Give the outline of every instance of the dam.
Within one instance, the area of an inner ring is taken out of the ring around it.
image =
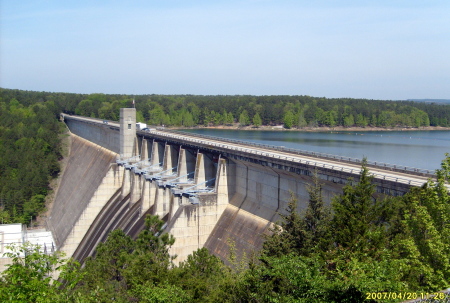
[[[144,219],[147,214],[157,215],[165,221],[164,231],[172,234],[176,240],[169,253],[177,256],[175,262],[184,261],[188,255],[199,248],[205,247],[224,261],[229,253],[229,242],[234,241],[238,254],[249,254],[262,248],[263,236],[285,210],[292,196],[297,199],[299,210],[306,209],[309,197],[307,189],[312,182],[313,173],[321,179],[323,199],[328,202],[336,195],[341,193],[344,185],[358,180],[362,164],[343,157],[324,158],[312,153],[304,153],[287,149],[189,134],[161,129],[145,131],[136,130],[136,109],[121,109],[120,123],[78,116],[60,115],[71,132],[72,144],[67,166],[63,174],[47,224],[53,235],[58,249],[80,261],[93,254],[98,243],[105,241],[110,231],[120,228],[134,238],[144,227]],[[421,186],[434,175],[415,169],[369,165],[378,194],[398,196],[407,192],[411,186]]]

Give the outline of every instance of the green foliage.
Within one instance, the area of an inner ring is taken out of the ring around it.
[[[450,158],[448,154],[442,164],[441,169],[437,171],[437,182],[430,181],[421,188],[414,188],[402,198],[396,211],[391,230],[394,245],[392,249],[398,256],[398,258],[403,258],[407,266],[403,278],[408,284],[417,289],[435,290],[447,286],[450,280],[450,223],[448,219],[450,212],[450,198],[446,187],[450,170]]]
[[[355,126],[364,127],[368,125],[380,127],[402,127],[447,126],[450,119],[450,105],[443,105],[406,101],[387,101],[343,98],[337,99],[316,98],[308,96],[206,96],[184,95],[146,95],[136,96],[93,94],[89,95],[31,92],[1,89],[1,93],[5,96],[4,100],[16,100],[18,104],[13,104],[14,109],[20,111],[17,105],[28,106],[37,104],[45,100],[47,106],[56,117],[61,112],[72,113],[118,121],[119,107],[130,107],[132,98],[136,98],[136,108],[138,113],[142,113],[143,121],[149,124],[173,126],[208,125],[232,124],[235,116],[240,120],[242,114],[247,115],[247,120],[242,125],[249,125],[256,114],[260,116],[263,125],[284,124],[291,128],[296,126],[301,128],[307,125],[314,126]],[[289,111],[287,124],[284,120]]]
[[[357,250],[369,252],[373,251],[372,248],[379,248],[385,245],[384,226],[385,221],[384,216],[386,205],[385,200],[375,199],[373,196],[375,192],[375,187],[372,183],[372,179],[366,166],[366,162],[364,159],[359,182],[354,186],[348,184],[344,187],[342,195],[336,197],[333,202],[333,206],[334,216],[332,222],[332,226],[335,242],[338,246],[347,247],[351,247]]]
[[[14,261],[0,279],[0,300],[18,302],[244,302],[373,302],[366,299],[367,293],[412,291],[419,292],[433,292],[447,287],[450,279],[450,225],[448,218],[450,203],[446,186],[450,176],[450,158],[448,154],[437,174],[437,180],[412,190],[403,197],[380,199],[376,196],[369,172],[364,161],[358,182],[349,181],[342,194],[334,199],[331,212],[324,205],[320,180],[315,174],[312,185],[307,188],[310,195],[307,210],[298,214],[296,198],[292,197],[279,225],[275,225],[272,235],[268,237],[258,260],[238,259],[233,240],[229,242],[230,247],[229,268],[204,248],[196,251],[177,267],[172,264],[173,259],[168,252],[174,241],[173,237],[161,231],[163,223],[156,215],[147,217],[145,230],[134,240],[118,230],[112,232],[105,243],[98,246],[95,257],[89,258],[82,269],[75,261],[66,263],[57,255],[45,256],[35,248],[23,247],[9,254]],[[61,270],[61,283],[52,279],[54,269]]]
[[[0,199],[3,212],[7,212],[8,221],[27,223],[43,209],[45,195],[47,194],[49,181],[59,173],[59,167],[58,160],[61,156],[61,149],[60,142],[58,137],[62,130],[62,124],[56,119],[54,111],[58,111],[53,102],[24,105],[17,98],[12,98],[7,102],[0,102]]]
[[[351,114],[347,116],[344,119],[344,126],[347,127],[353,126],[355,124],[353,115]]]
[[[255,267],[247,272],[243,280],[238,287],[241,288],[237,302],[334,302],[327,300],[326,288],[330,282],[321,273],[320,261],[290,254],[276,258],[272,257],[264,257],[264,265]]]
[[[293,127],[294,120],[294,116],[292,112],[291,111],[287,111],[285,114],[283,119],[284,125],[285,128],[289,129]]]
[[[162,222],[156,217],[148,217],[146,230],[134,240],[119,231],[112,232],[107,241],[99,246],[95,256],[87,260],[83,269],[75,262],[65,263],[59,255],[46,256],[31,248],[21,248],[12,253],[13,263],[0,279],[0,300],[22,302],[194,302],[230,301],[235,302],[363,302],[365,292],[411,290],[435,291],[448,287],[450,280],[450,203],[446,186],[450,177],[450,159],[448,155],[437,172],[438,179],[399,198],[381,199],[375,192],[367,168],[363,166],[358,183],[350,181],[341,195],[334,198],[332,212],[324,205],[318,178],[308,190],[310,196],[307,209],[302,213],[297,213],[297,202],[294,197],[281,217],[283,221],[274,227],[273,235],[267,239],[259,261],[239,259],[231,246],[230,263],[235,267],[229,268],[205,249],[197,250],[176,268],[168,251],[174,240],[172,236],[161,232]],[[307,96],[171,96],[148,95],[136,97],[136,110],[148,124],[185,126],[232,124],[237,116],[241,125],[249,125],[251,116],[254,125],[262,124],[286,124],[290,127],[354,125],[361,126],[395,127],[447,126],[450,119],[450,106],[409,102],[388,102],[368,100],[311,98]],[[131,97],[122,95],[86,95],[33,92],[0,89],[2,94],[0,102],[0,216],[5,223],[28,220],[42,210],[49,179],[59,173],[60,146],[58,136],[62,129],[56,119],[61,111],[118,121],[119,107],[131,106]],[[62,282],[54,281],[50,273],[59,266]],[[20,258],[20,249],[29,251],[25,258]]]
[[[65,262],[62,258],[62,254],[58,252],[50,255],[44,254],[40,252],[40,247],[27,243],[22,246],[13,245],[8,247],[11,251],[4,254],[5,256],[12,259],[12,263],[8,267],[2,274],[0,281],[0,302],[50,302],[49,298],[53,297],[57,294],[56,282],[53,278],[52,275],[55,270],[59,270],[61,265]]]
[[[307,122],[304,116],[304,111],[302,110],[301,109],[298,113],[297,118],[297,125],[299,128],[303,128],[303,127],[307,126]]]
[[[295,288],[289,284],[296,279],[283,280],[290,272],[299,266],[304,266],[305,260],[316,260],[309,270],[315,269],[316,276],[307,278],[311,286],[317,281],[322,288],[317,289],[313,287],[304,289],[304,302],[356,302],[363,301],[367,292],[386,292],[407,289],[419,292],[437,291],[448,286],[450,279],[450,224],[448,220],[450,213],[450,201],[446,184],[450,175],[450,156],[442,162],[442,169],[437,172],[437,183],[430,182],[421,188],[414,188],[403,197],[391,198],[380,198],[376,196],[372,179],[364,161],[358,183],[351,181],[343,188],[343,194],[334,198],[331,214],[322,208],[320,184],[317,179],[309,189],[310,199],[307,211],[303,214],[297,214],[295,199],[291,199],[286,215],[282,216],[283,222],[274,228],[273,233],[265,242],[261,259],[262,263],[250,272],[244,285],[250,298],[267,298],[275,302],[300,300],[299,296],[293,299],[291,290]],[[283,269],[278,271],[277,267],[282,265]],[[300,289],[301,283],[294,286]]]
[[[304,248],[305,234],[305,223],[301,216],[297,211],[297,201],[292,194],[286,210],[288,215],[279,214],[282,220],[279,224],[275,224],[273,228],[271,229],[272,235],[266,238],[266,240],[263,245],[263,253],[268,256],[275,256],[279,257],[291,253],[297,253]]]
[[[139,302],[148,303],[183,303],[192,302],[191,297],[182,289],[174,285],[168,284],[164,284],[159,286],[155,286],[150,284],[145,284],[143,285],[138,285],[134,291],[136,297],[140,298]]]
[[[227,117],[225,121],[225,124],[230,125],[232,125],[234,122],[234,117],[232,113],[230,111],[227,115]]]
[[[201,248],[189,255],[186,261],[180,263],[179,267],[172,270],[170,279],[174,285],[184,290],[185,294],[189,297],[191,301],[203,301],[217,291],[217,287],[229,272],[218,258],[210,254],[206,248]]]
[[[240,126],[247,126],[249,123],[249,118],[248,114],[246,110],[242,111],[242,112],[239,117],[239,122]]]
[[[356,126],[361,127],[366,127],[368,124],[367,118],[365,117],[360,113],[358,113],[356,117],[356,122],[355,120]]]
[[[286,210],[287,214],[279,214],[282,220],[279,224],[275,224],[272,230],[272,234],[267,237],[263,245],[263,254],[266,256],[281,256],[292,253],[306,256],[316,252],[326,250],[330,245],[330,224],[331,216],[330,209],[324,205],[321,190],[322,192],[321,184],[317,174],[313,174],[313,184],[307,188],[310,197],[307,209],[304,213],[297,212],[297,200],[292,193]]]
[[[153,109],[149,111],[149,118],[148,123],[152,125],[160,125],[167,124],[167,120],[168,120],[167,116],[164,111],[163,106],[160,105],[156,103],[153,103]]]
[[[256,128],[257,127],[261,126],[262,122],[260,115],[257,113],[256,113],[253,118],[253,124]]]
[[[309,202],[303,218],[305,231],[304,238],[304,246],[305,248],[302,253],[307,255],[313,252],[318,252],[327,251],[330,247],[331,232],[330,225],[332,216],[330,208],[326,206],[322,196],[322,185],[317,172],[315,172],[312,179],[313,183],[307,186],[307,190],[309,194]]]

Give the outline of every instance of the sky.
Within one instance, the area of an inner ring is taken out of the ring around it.
[[[218,0],[214,1],[166,0],[75,0],[0,0],[0,87],[15,89],[57,92],[121,94],[269,95],[307,95],[319,97],[338,98],[344,97],[393,100],[416,99],[450,99],[450,0],[376,0],[321,0],[311,1],[295,0]]]

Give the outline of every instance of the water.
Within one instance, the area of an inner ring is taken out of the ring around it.
[[[367,160],[405,166],[433,170],[440,168],[441,161],[445,158],[445,153],[450,153],[450,131],[397,131],[335,132],[307,132],[285,131],[246,131],[211,129],[194,129],[184,131],[206,135],[233,139],[297,149],[360,159],[366,156]]]

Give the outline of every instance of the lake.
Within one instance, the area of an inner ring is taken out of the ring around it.
[[[318,152],[360,159],[364,157],[371,161],[432,170],[440,168],[441,161],[445,158],[445,153],[450,153],[450,131],[357,131],[300,132],[294,131],[256,131],[209,129],[190,129],[182,131],[220,137],[276,146],[282,146],[301,150]]]

